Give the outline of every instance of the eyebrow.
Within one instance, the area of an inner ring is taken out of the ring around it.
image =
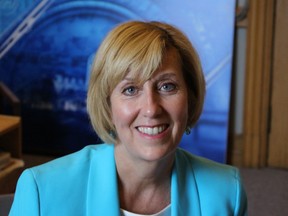
[[[121,81],[135,81],[137,79],[130,77],[126,77]]]
[[[159,77],[160,79],[165,78],[176,77],[176,74],[172,72],[169,72],[156,76],[157,80]],[[137,80],[137,78],[130,77],[126,77],[122,80],[133,81]]]
[[[171,79],[169,78],[176,77],[176,74],[172,72],[168,72],[161,74],[155,77],[154,80]],[[128,77],[130,76],[126,77],[121,81],[120,82],[128,82],[135,83],[133,82],[142,83],[142,81],[137,78],[139,77]],[[151,78],[147,80],[151,80],[152,79],[153,81],[153,78]]]
[[[160,77],[160,79],[167,78],[176,77],[176,74],[172,72],[169,72],[162,74],[158,76],[157,77],[158,80]]]

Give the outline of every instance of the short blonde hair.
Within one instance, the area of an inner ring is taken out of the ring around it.
[[[93,63],[91,73],[89,84],[87,100],[87,109],[93,127],[100,138],[107,143],[115,143],[115,138],[110,131],[116,131],[111,119],[110,95],[118,83],[124,79],[128,72],[134,73],[133,75],[138,78],[140,82],[144,82],[150,78],[160,65],[167,50],[174,47],[178,52],[182,65],[182,69],[188,92],[188,121],[186,127],[192,127],[197,121],[201,114],[205,95],[205,82],[201,66],[198,55],[187,37],[178,29],[168,24],[157,22],[130,21],[119,25],[111,31],[103,41],[98,50]]]

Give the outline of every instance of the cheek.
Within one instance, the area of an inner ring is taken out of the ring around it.
[[[112,117],[112,121],[115,126],[120,125],[126,125],[130,123],[132,121],[133,117],[133,112],[134,114],[132,107],[134,106],[129,106],[122,103],[123,104],[115,103],[116,104],[111,104]]]
[[[185,128],[188,120],[188,102],[185,96],[184,99],[181,100],[176,103],[178,105],[176,106],[171,106],[174,108],[175,118],[177,118],[179,122],[180,121],[182,125],[184,125]]]

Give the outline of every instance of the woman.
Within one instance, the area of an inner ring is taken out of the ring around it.
[[[25,171],[19,179],[12,209],[11,215],[119,215],[181,215],[185,216],[196,215],[246,215],[246,197],[237,169],[194,156],[177,147],[184,132],[188,133],[200,116],[203,104],[205,91],[205,82],[197,54],[186,36],[174,27],[165,23],[132,21],[118,26],[109,33],[99,48],[92,68],[87,101],[88,112],[95,131],[107,144],[88,146],[80,151],[48,163]]]

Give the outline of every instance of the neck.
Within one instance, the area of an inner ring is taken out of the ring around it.
[[[118,182],[120,201],[121,208],[125,209],[132,212],[137,213],[147,214],[156,213],[166,207],[170,202],[170,188],[171,174],[173,166],[174,160],[174,153],[164,158],[160,159],[156,161],[147,161],[123,156],[121,150],[121,146],[115,145],[115,156],[116,164],[118,175]]]
[[[174,157],[175,153],[174,152],[167,156],[158,160],[150,161],[135,158],[127,156],[127,154],[123,154],[124,148],[126,148],[119,145],[115,145],[115,158],[117,170],[119,178],[125,182],[138,182],[142,184],[145,182],[149,184],[157,184],[158,182],[163,183],[163,180],[168,179],[170,180],[171,172],[173,167],[174,161]]]

